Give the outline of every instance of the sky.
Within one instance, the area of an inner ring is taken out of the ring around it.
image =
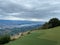
[[[52,18],[59,18],[60,20],[60,0],[0,0],[0,20],[22,20],[35,21],[47,21]]]

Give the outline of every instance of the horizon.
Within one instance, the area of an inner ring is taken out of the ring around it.
[[[28,22],[26,21],[31,22],[44,22],[44,23],[49,21],[37,21],[25,20],[1,20],[0,18],[0,21],[23,21]]]

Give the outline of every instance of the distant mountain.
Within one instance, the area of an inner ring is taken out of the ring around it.
[[[12,35],[14,34],[18,34],[18,33],[30,30],[35,29],[43,25],[45,23],[43,22],[39,22],[31,21],[27,21],[15,20],[0,20],[0,34],[8,33]]]
[[[43,24],[45,22],[39,22],[31,21],[27,21],[15,20],[0,20],[0,25],[6,24],[7,25],[15,25],[19,24],[17,25],[26,24],[31,24],[36,23]]]

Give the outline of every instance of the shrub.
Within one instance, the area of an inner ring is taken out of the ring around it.
[[[28,31],[27,34],[30,34],[32,32]]]
[[[25,34],[21,33],[21,37],[22,36]]]
[[[47,23],[43,24],[44,25],[40,28],[44,29],[47,29],[49,27],[48,23]]]
[[[10,40],[10,36],[6,35],[2,36],[0,38],[0,44],[4,44],[9,42]]]

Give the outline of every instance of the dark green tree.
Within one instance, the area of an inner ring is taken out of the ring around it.
[[[57,18],[53,18],[51,19],[41,27],[44,29],[53,28],[53,27],[60,26],[60,20]]]
[[[52,28],[58,26],[60,26],[60,20],[57,18],[53,18],[51,19],[50,19],[48,23],[51,29]]]

